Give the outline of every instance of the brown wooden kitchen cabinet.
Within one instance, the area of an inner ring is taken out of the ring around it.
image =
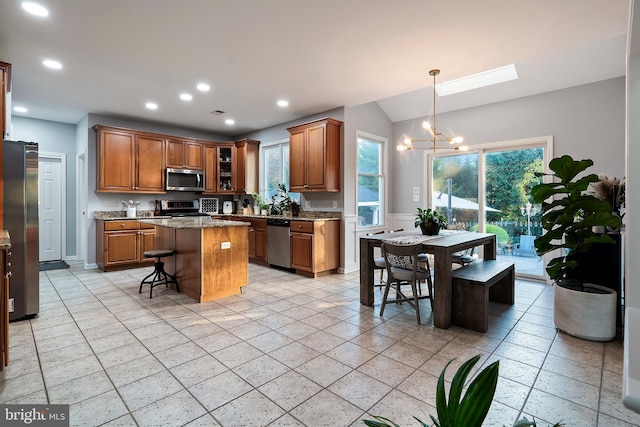
[[[165,167],[165,143],[164,138],[151,134],[141,133],[125,129],[95,125],[94,129],[98,135],[98,192],[141,193],[161,194],[165,193],[164,171]]]
[[[166,146],[166,167],[200,170],[203,170],[204,166],[203,159],[203,151],[204,145],[198,141],[189,140],[167,139]]]
[[[218,187],[217,192],[222,194],[226,193],[235,194],[236,178],[237,173],[236,170],[236,146],[232,143],[217,143],[217,169]]]
[[[290,137],[290,192],[340,192],[340,146],[342,121],[327,118],[289,128]]]
[[[218,166],[217,155],[217,146],[214,144],[205,144],[203,149],[204,151],[204,164],[205,188],[202,194],[216,194],[218,191],[217,164]]]
[[[235,183],[234,187],[236,193],[252,194],[259,193],[259,141],[248,139],[243,139],[235,142],[236,148],[236,154]]]
[[[147,224],[143,224],[135,220],[96,220],[96,256],[98,267],[105,271],[112,269],[137,267],[154,263],[154,258],[148,259],[143,258],[144,252],[155,249],[155,226]]]
[[[255,218],[251,220],[251,225],[249,229],[249,260],[257,264],[268,265],[267,258],[267,219]]]
[[[324,273],[336,272],[340,265],[340,221],[334,220],[298,221],[292,220],[290,224],[291,238],[290,237],[291,266],[298,273],[314,277]]]
[[[6,137],[8,124],[6,123],[7,93],[11,91],[10,79],[11,75],[11,64],[3,62],[0,62],[0,132],[2,132],[0,140],[0,229],[3,228],[3,177],[2,163],[2,140]]]

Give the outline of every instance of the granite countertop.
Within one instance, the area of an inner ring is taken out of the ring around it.
[[[137,210],[137,214],[135,218],[130,218],[126,216],[126,211],[94,211],[94,219],[101,220],[133,220],[145,218],[169,218],[168,216],[156,217],[154,215],[154,210]]]
[[[153,225],[179,229],[197,229],[223,227],[248,226],[247,222],[235,221],[229,221],[216,219],[206,216],[197,216],[195,217],[185,217],[163,218],[138,218],[139,222]]]
[[[0,230],[0,249],[4,250],[12,248],[11,247],[10,236],[8,230]]]
[[[302,215],[297,217],[281,215],[269,215],[247,214],[224,214],[212,215],[212,217],[221,216],[239,218],[239,219],[246,218],[269,219],[285,219],[299,221],[307,221],[312,222],[316,221],[337,220],[341,220],[340,212],[318,212],[319,216],[312,212],[306,212]]]
[[[211,214],[211,218],[215,219],[222,216],[243,219],[259,218],[262,219],[286,219],[298,221],[310,221],[341,220],[341,212],[314,211],[301,212],[300,216],[296,217],[281,215],[273,215],[243,214]],[[129,220],[152,219],[167,219],[173,217],[165,216],[154,216],[154,210],[138,210],[136,218],[128,218],[125,211],[94,211],[94,219],[99,220]]]

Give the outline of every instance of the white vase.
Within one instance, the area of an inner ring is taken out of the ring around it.
[[[262,209],[261,211],[261,215],[265,215],[266,216],[268,212],[268,210],[266,209]]]
[[[136,218],[136,214],[137,210],[135,207],[130,207],[126,209],[126,212],[127,218]]]
[[[597,293],[585,292],[556,285],[554,287],[554,322],[557,329],[576,337],[594,341],[608,341],[616,337],[616,314],[617,294],[615,290],[594,284],[585,283],[584,287],[599,290],[605,293]]]

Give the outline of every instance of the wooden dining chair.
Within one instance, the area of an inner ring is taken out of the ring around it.
[[[418,256],[422,248],[422,244],[402,245],[397,245],[385,242],[381,246],[382,253],[385,260],[387,275],[387,280],[385,286],[380,313],[381,318],[383,315],[385,307],[388,303],[399,303],[406,302],[410,304],[416,312],[417,324],[421,325],[419,302],[422,299],[429,299],[433,311],[433,298],[432,300],[433,286],[430,271],[428,264],[428,258],[426,269],[419,266]],[[427,282],[428,288],[428,295],[421,295],[418,290],[422,281]],[[402,290],[402,285],[410,285],[412,294],[407,296]],[[388,299],[390,288],[394,286],[396,293],[396,298],[392,300]]]

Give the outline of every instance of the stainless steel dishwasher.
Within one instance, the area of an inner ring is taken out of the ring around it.
[[[287,268],[291,268],[290,253],[290,220],[285,219],[267,218],[267,261],[270,265]]]

